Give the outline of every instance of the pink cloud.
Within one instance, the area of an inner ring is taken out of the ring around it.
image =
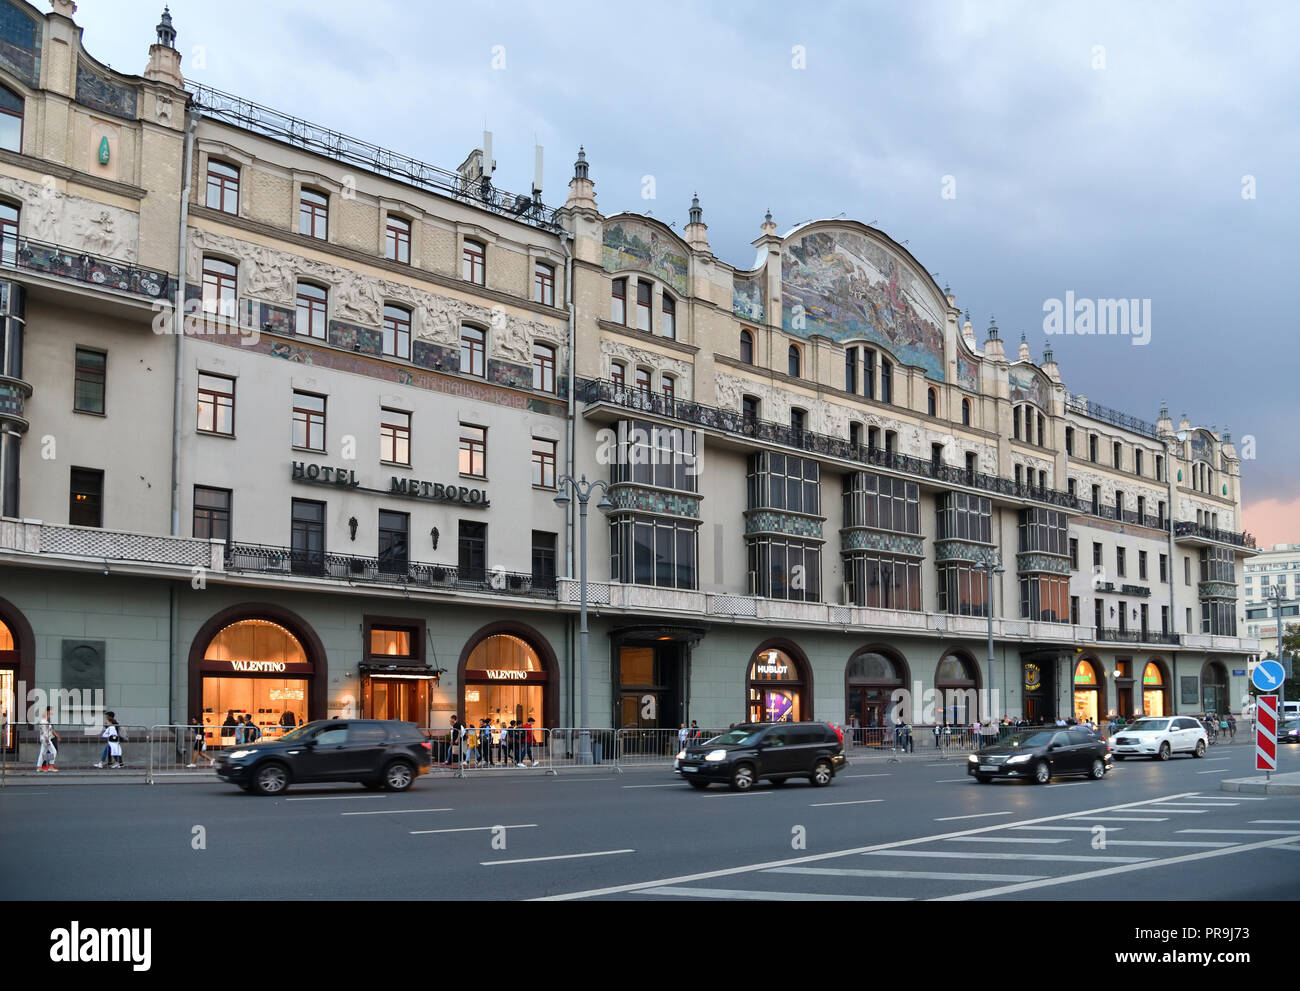
[[[1300,497],[1288,501],[1268,499],[1243,506],[1244,529],[1253,534],[1259,546],[1265,549],[1276,543],[1300,543]]]

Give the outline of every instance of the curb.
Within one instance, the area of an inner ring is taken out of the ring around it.
[[[1227,792],[1272,795],[1300,795],[1300,773],[1287,773],[1282,775],[1278,775],[1271,781],[1263,777],[1228,779],[1221,782],[1221,790]]]

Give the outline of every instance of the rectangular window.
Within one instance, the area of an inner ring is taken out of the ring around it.
[[[1134,472],[1139,475],[1143,475],[1144,461],[1144,452],[1140,449],[1135,449],[1134,456]]]
[[[411,222],[397,216],[389,215],[387,219],[386,230],[386,258],[405,264],[410,264],[411,234]]]
[[[880,401],[887,404],[892,403],[892,363],[886,359],[882,358],[880,368],[880,378],[881,382],[880,393]]]
[[[1069,538],[1069,551],[1070,563],[1072,570],[1078,570],[1078,540],[1075,538]]]
[[[533,389],[551,394],[556,392],[556,362],[555,349],[547,345],[535,343],[533,358]]]
[[[1169,622],[1170,618],[1169,611],[1169,607],[1166,605],[1161,607],[1161,632],[1166,635],[1170,633]]]
[[[202,287],[202,309],[204,313],[216,314],[229,318],[237,316],[237,268],[234,264],[215,258],[205,256],[203,260]]]
[[[459,577],[462,581],[483,582],[486,576],[486,545],[487,523],[461,520],[459,524],[458,545],[458,565]]]
[[[324,341],[327,336],[327,319],[328,293],[326,289],[311,284],[299,282],[297,286],[296,311],[296,334]]]
[[[854,347],[846,348],[845,357],[845,391],[852,393],[857,393],[858,355],[859,348]]]
[[[764,597],[800,601],[820,601],[820,547],[816,544],[791,538],[765,536],[749,540],[748,551],[749,570],[755,573],[757,581],[753,593]]]
[[[299,223],[299,234],[323,240],[328,240],[328,200],[324,195],[305,189],[301,191]]]
[[[637,329],[648,332],[652,331],[651,317],[652,295],[652,285],[644,281],[637,281]]]
[[[615,391],[615,395],[618,396],[624,388],[626,376],[625,366],[618,362],[611,362],[611,383]]]
[[[291,566],[294,573],[323,575],[325,566],[325,502],[293,499],[291,525]]]
[[[1162,584],[1168,581],[1168,560],[1167,555],[1161,554],[1159,557],[1159,580]]]
[[[373,658],[397,658],[414,659],[418,657],[419,636],[418,629],[384,628],[375,626],[369,629],[369,655]]]
[[[1065,433],[1065,440],[1066,452],[1068,456],[1074,456],[1074,429],[1071,427],[1067,427]]]
[[[1147,551],[1138,551],[1138,578],[1143,581],[1147,580]]]
[[[1122,468],[1122,445],[1118,442],[1113,442],[1113,463],[1115,468]]]
[[[534,274],[534,301],[550,306],[555,306],[555,270],[552,266],[536,262]]]
[[[1126,550],[1122,547],[1116,547],[1116,569],[1118,577],[1126,577]]]
[[[378,552],[379,570],[384,573],[395,574],[405,574],[407,570],[409,541],[409,514],[384,510],[380,510],[378,516]]]
[[[199,539],[220,539],[229,541],[231,532],[230,523],[232,490],[195,485],[193,492],[193,537]]]
[[[381,435],[380,440],[381,462],[410,466],[410,449],[411,413],[385,408],[381,408]]]
[[[662,293],[662,333],[666,338],[675,339],[676,335],[675,314],[675,300],[666,293]]]
[[[1191,561],[1190,557],[1186,556],[1184,558],[1184,584],[1189,587],[1191,583],[1190,579],[1191,575],[1190,567]]]
[[[1098,438],[1094,435],[1089,435],[1089,460],[1094,463],[1098,462]]]
[[[105,414],[106,362],[106,353],[87,349],[76,348],[75,356],[74,411],[98,414]]]
[[[551,590],[555,589],[557,533],[533,530],[532,535],[532,553],[531,558],[532,586],[534,590]]]
[[[611,321],[620,325],[626,325],[626,279],[617,279],[612,281],[611,300]]]
[[[102,505],[104,472],[100,470],[78,468],[74,467],[71,471],[69,515],[69,524],[75,526],[102,527]]]
[[[697,550],[696,525],[662,518],[635,516],[622,516],[611,522],[611,578],[625,583],[691,589],[696,587],[696,563]]]
[[[235,380],[228,378],[199,372],[198,381],[198,398],[197,431],[233,437],[234,430]]]
[[[462,279],[480,285],[485,285],[485,267],[486,249],[484,244],[467,239],[463,243],[462,266]]]
[[[922,610],[921,594],[920,561],[872,551],[868,552],[855,552],[844,558],[845,580],[849,588],[849,600],[856,605],[876,608],[913,611]]]
[[[1102,555],[1103,553],[1101,544],[1095,541],[1092,546],[1093,548],[1093,563],[1094,567],[1100,567],[1103,563]]]
[[[480,478],[486,478],[486,428],[462,423],[460,427],[459,470],[460,474]]]
[[[208,167],[206,197],[206,207],[237,216],[239,210],[239,170],[222,162],[209,160]]]
[[[326,397],[302,392],[294,391],[293,396],[293,446],[316,451],[325,451]]]
[[[480,377],[485,377],[485,332],[477,328],[464,326],[461,333],[460,372]]]
[[[986,616],[988,611],[987,574],[968,563],[944,563],[937,570],[938,611],[959,615],[976,616]]]
[[[19,221],[20,211],[18,207],[4,203],[0,203],[0,263],[9,266],[15,266],[17,261]],[[3,132],[3,121],[7,118],[0,106],[0,132]],[[2,140],[0,140],[0,147],[4,147]]]
[[[383,318],[383,354],[406,360],[410,359],[411,321],[411,312],[403,307],[385,304]]]
[[[1076,626],[1080,624],[1080,598],[1076,596],[1072,596],[1070,600],[1070,623]]]
[[[876,351],[869,349],[864,349],[863,392],[867,399],[875,399]]]
[[[556,484],[557,441],[540,438],[533,438],[532,467],[532,485],[554,490]]]

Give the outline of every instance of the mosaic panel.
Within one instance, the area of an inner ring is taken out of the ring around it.
[[[328,344],[359,353],[378,356],[383,354],[383,333],[377,328],[365,327],[331,319],[328,329]]]
[[[866,338],[884,345],[901,361],[924,368],[927,378],[945,381],[943,324],[942,311],[932,294],[895,256],[861,234],[844,231],[821,231],[787,243],[782,255],[783,330],[806,338],[818,333],[839,341]]]
[[[845,529],[840,531],[841,537],[841,551],[874,550],[915,557],[924,557],[924,538],[901,534],[896,534],[864,529]]]
[[[460,358],[459,349],[435,344],[428,341],[416,340],[412,342],[412,363],[422,368],[435,369],[459,370],[460,364]]]
[[[649,225],[630,221],[623,221],[605,226],[603,237],[603,266],[606,271],[613,272],[631,269],[644,271],[659,278],[683,295],[688,293],[688,263],[678,244]]]
[[[0,416],[9,416],[21,419],[24,418],[25,398],[27,390],[18,384],[10,382],[0,382]]]
[[[83,62],[79,62],[77,68],[76,102],[102,112],[132,120],[137,118],[138,94],[134,88],[121,85],[94,72]]]
[[[1033,372],[1023,368],[1018,369],[1014,368],[1009,371],[1009,384],[1010,398],[1013,403],[1026,402],[1032,402],[1040,408],[1046,410],[1050,408],[1046,390],[1041,379]]]
[[[648,487],[620,484],[609,488],[608,495],[615,508],[610,514],[625,512],[638,512],[694,520],[699,520],[700,496],[669,492]]]
[[[1236,584],[1223,582],[1199,582],[1198,587],[1198,597],[1203,598],[1228,598],[1235,599],[1237,595]]]
[[[487,380],[496,384],[512,388],[531,390],[533,383],[533,370],[531,365],[523,365],[498,359],[489,359],[487,363]]]
[[[821,540],[823,535],[823,521],[816,518],[770,510],[745,512],[745,532],[747,536],[768,533],[774,533],[805,538]]]
[[[34,88],[39,86],[42,39],[42,30],[38,23],[16,3],[7,1],[0,4],[0,65]]]
[[[1068,575],[1072,574],[1068,558],[1040,553],[1025,553],[1017,555],[1017,570],[1019,574],[1032,573],[1045,573],[1063,575]]]
[[[733,313],[744,320],[761,324],[764,320],[764,309],[761,279],[743,279],[737,276],[733,278]]]
[[[966,356],[959,348],[956,361],[957,377],[958,385],[971,392],[978,393],[979,389],[979,364],[976,359]]]
[[[954,561],[977,563],[989,562],[996,563],[999,557],[998,550],[994,547],[962,540],[949,539],[935,542],[935,563]]]

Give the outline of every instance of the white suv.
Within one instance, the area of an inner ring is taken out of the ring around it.
[[[1205,756],[1208,743],[1207,732],[1197,719],[1190,717],[1150,717],[1140,719],[1118,731],[1109,741],[1116,761],[1122,760],[1126,757],[1149,757],[1167,760],[1175,753],[1186,752],[1200,758]]]

